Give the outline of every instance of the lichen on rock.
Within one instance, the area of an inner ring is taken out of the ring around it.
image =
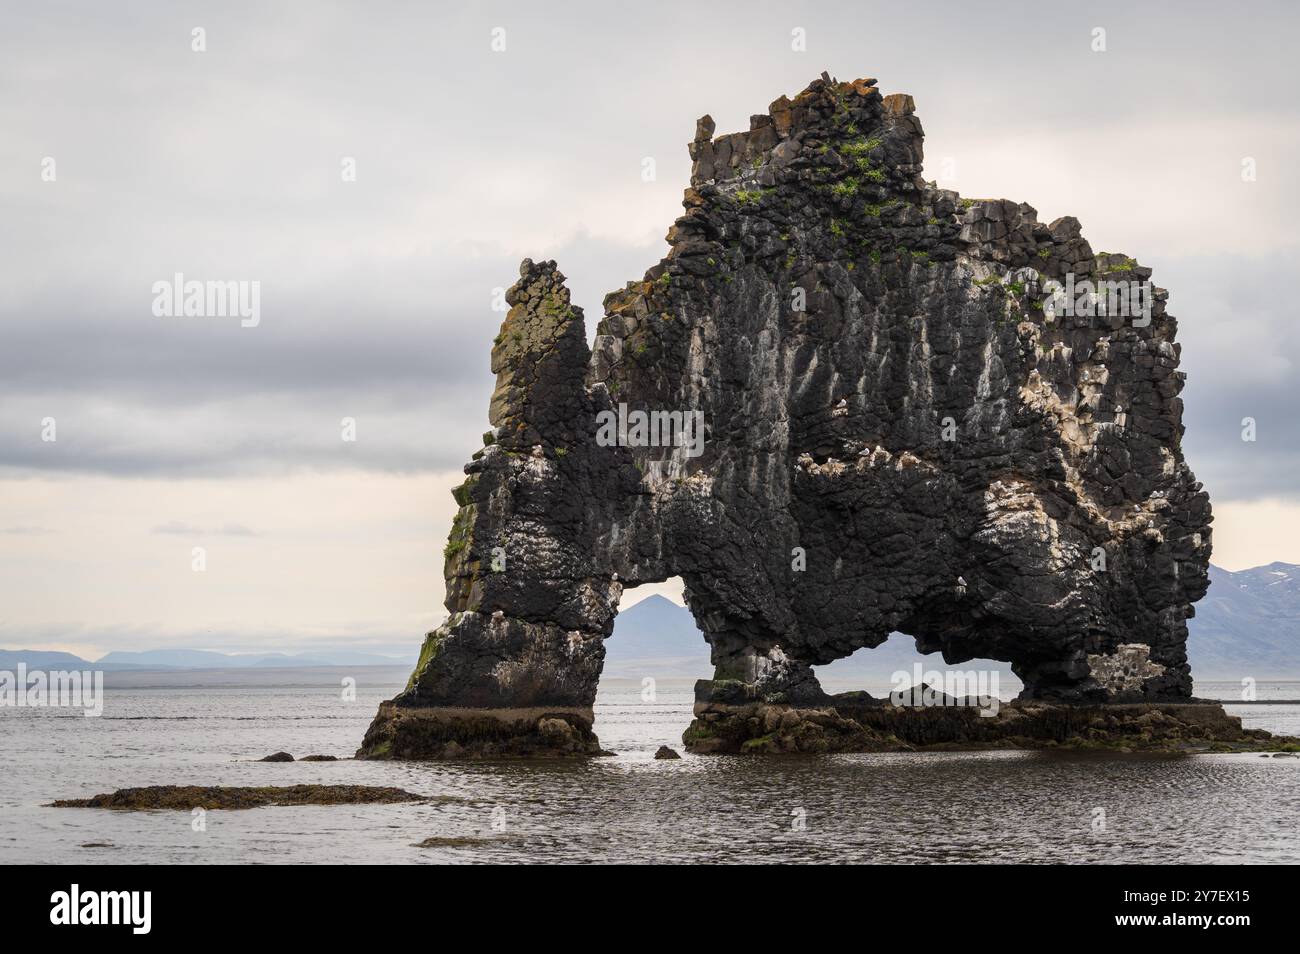
[[[623,588],[679,576],[718,670],[703,703],[826,705],[812,669],[903,632],[951,664],[981,658],[1009,661],[1030,698],[1066,702],[1177,701],[1191,696],[1186,621],[1208,585],[1209,499],[1183,459],[1177,326],[1162,290],[1149,285],[1143,321],[1109,308],[1059,308],[1051,283],[1148,282],[1151,271],[1125,254],[1093,252],[1074,217],[1041,223],[1030,205],[1002,199],[965,199],[922,178],[923,132],[910,95],[881,96],[873,78],[839,83],[824,74],[793,98],[782,96],[740,133],[717,136],[709,116],[697,122],[683,212],[668,232],[669,253],[640,279],[607,296],[592,349],[556,263],[524,260],[491,359],[497,378],[485,445],[467,466],[445,559],[448,619],[427,641],[408,688],[382,710],[360,753],[440,757],[503,753],[514,738],[528,754],[581,754],[599,748],[586,735],[607,639]],[[597,417],[619,407],[703,413],[705,443],[699,457],[670,442],[597,441]],[[484,746],[445,730],[449,709],[536,712],[497,724]],[[548,750],[543,724],[551,709],[586,729]]]

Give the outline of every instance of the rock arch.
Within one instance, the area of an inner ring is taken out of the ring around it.
[[[757,699],[801,705],[826,702],[811,669],[903,631],[952,664],[979,657],[1010,661],[1030,697],[1064,701],[1175,700],[1190,696],[1185,622],[1208,585],[1209,500],[1183,460],[1176,323],[1156,288],[1147,319],[1044,311],[1047,280],[1146,282],[1151,272],[1124,255],[1094,254],[1072,218],[1041,224],[1030,206],[1005,200],[966,200],[921,178],[922,132],[909,95],[881,96],[872,78],[839,84],[824,75],[793,99],[781,97],[744,132],[716,137],[708,116],[698,122],[684,212],[667,233],[671,251],[643,277],[606,297],[593,348],[555,262],[523,261],[491,359],[497,379],[484,446],[467,466],[446,554],[448,620],[427,639],[407,689],[380,709],[361,755],[595,754],[590,710],[622,586],[683,577],[688,604],[710,643],[717,674],[699,689],[701,703]],[[701,412],[705,437],[699,457],[689,447],[600,440],[598,420],[621,411]]]

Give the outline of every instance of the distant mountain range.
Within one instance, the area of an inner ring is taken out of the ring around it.
[[[1277,562],[1233,573],[1210,565],[1211,585],[1207,596],[1195,605],[1196,615],[1189,623],[1188,651],[1194,676],[1239,679],[1245,676],[1272,677],[1300,675],[1300,566]]]
[[[69,653],[20,650],[12,651],[0,650],[0,670],[11,670],[21,661],[30,669],[97,669],[107,671],[145,671],[231,669],[307,668],[329,666],[413,665],[416,656],[396,657],[348,651],[325,651],[297,654],[270,653],[250,654],[227,654],[209,651],[177,649],[136,652],[114,651],[97,660],[90,661]]]
[[[1194,675],[1201,679],[1220,679],[1300,677],[1300,566],[1276,563],[1233,573],[1211,565],[1209,594],[1196,605],[1196,617],[1189,622],[1189,655]],[[613,636],[607,641],[604,674],[617,678],[670,677],[710,678],[709,647],[687,608],[654,594],[617,615]],[[92,662],[68,653],[0,649],[0,669],[12,669],[21,661],[30,669],[164,670],[304,668],[330,666],[413,666],[415,654],[402,657],[347,651],[313,651],[309,653],[228,654],[199,650],[173,649],[138,652],[114,651]],[[942,658],[917,654],[911,638],[895,633],[885,644],[816,669],[823,682],[850,680],[866,685],[887,685],[892,673],[920,663],[927,669],[943,669]],[[1006,663],[972,662],[962,667],[998,668],[1010,687],[1018,684]]]

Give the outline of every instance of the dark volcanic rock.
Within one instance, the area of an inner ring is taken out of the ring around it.
[[[969,706],[900,707],[874,700],[858,698],[818,710],[759,702],[740,706],[707,702],[696,707],[696,718],[682,737],[687,750],[699,754],[861,752],[1001,748],[1130,751],[1182,753],[1262,751],[1296,747],[1300,740],[1242,728],[1240,718],[1226,714],[1220,704],[1211,702],[1080,705],[1028,700],[1002,705],[993,715]]]
[[[959,700],[945,694],[941,687],[930,684],[923,683],[905,689],[892,692],[889,697],[891,704],[904,707],[937,706],[949,706],[958,704]]]
[[[134,810],[168,809],[189,811],[197,807],[208,809],[244,809],[275,805],[282,806],[420,802],[425,798],[398,788],[351,785],[297,785],[284,787],[262,786],[257,787],[201,786],[153,786],[124,789],[83,799],[56,800],[48,807],[80,807]]]
[[[293,762],[294,758],[290,753],[284,752],[277,752],[258,760],[262,762]]]
[[[593,349],[555,263],[524,260],[491,361],[497,376],[485,446],[468,465],[446,554],[448,620],[427,639],[408,688],[382,710],[359,754],[448,757],[475,751],[473,732],[450,730],[448,710],[559,710],[575,733],[543,733],[540,721],[464,713],[486,734],[486,753],[573,754],[594,749],[589,712],[622,588],[678,576],[711,648],[717,674],[703,701],[826,705],[811,669],[904,632],[951,664],[982,657],[1010,662],[1031,697],[1080,702],[1179,699],[1190,695],[1186,621],[1208,584],[1210,502],[1183,460],[1176,322],[1153,287],[1146,321],[1080,297],[1071,314],[1047,293],[1047,282],[1146,281],[1151,271],[1122,254],[1094,254],[1073,217],[1042,224],[1030,205],[999,199],[966,200],[921,178],[923,132],[908,95],[881,96],[870,78],[842,84],[824,77],[752,120],[750,131],[715,137],[712,119],[701,119],[689,148],[694,168],[666,259],[606,298]],[[647,431],[628,412],[666,412]],[[602,428],[610,412],[621,412],[618,441]]]
[[[395,702],[384,702],[366,734],[356,757],[376,759],[503,759],[525,757],[582,758],[612,754],[602,750],[592,729],[592,709],[533,708],[523,707],[493,709],[399,705]]]
[[[681,758],[681,755],[667,745],[661,745],[653,757],[658,760],[673,760]]]

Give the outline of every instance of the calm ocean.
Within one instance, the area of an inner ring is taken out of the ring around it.
[[[0,775],[0,862],[202,863],[855,861],[868,862],[1300,862],[1300,758],[1218,755],[1181,757],[1091,756],[1015,752],[897,754],[772,758],[694,757],[656,762],[651,755],[661,743],[677,747],[691,716],[691,681],[659,680],[656,703],[644,703],[637,681],[606,679],[598,698],[596,731],[615,757],[574,764],[259,763],[254,760],[275,751],[352,756],[380,700],[391,697],[406,680],[406,669],[357,670],[356,701],[343,701],[341,669],[110,675],[103,716],[91,719],[67,710],[0,709],[0,746],[7,763]],[[184,812],[120,812],[42,807],[48,801],[152,784],[284,785],[309,782],[389,785],[440,798],[427,804],[282,808],[208,812],[204,832]],[[1247,725],[1300,735],[1300,705],[1229,706]],[[1259,698],[1300,699],[1300,683],[1260,683]],[[1235,684],[1202,684],[1197,693],[1228,700],[1240,696]]]

